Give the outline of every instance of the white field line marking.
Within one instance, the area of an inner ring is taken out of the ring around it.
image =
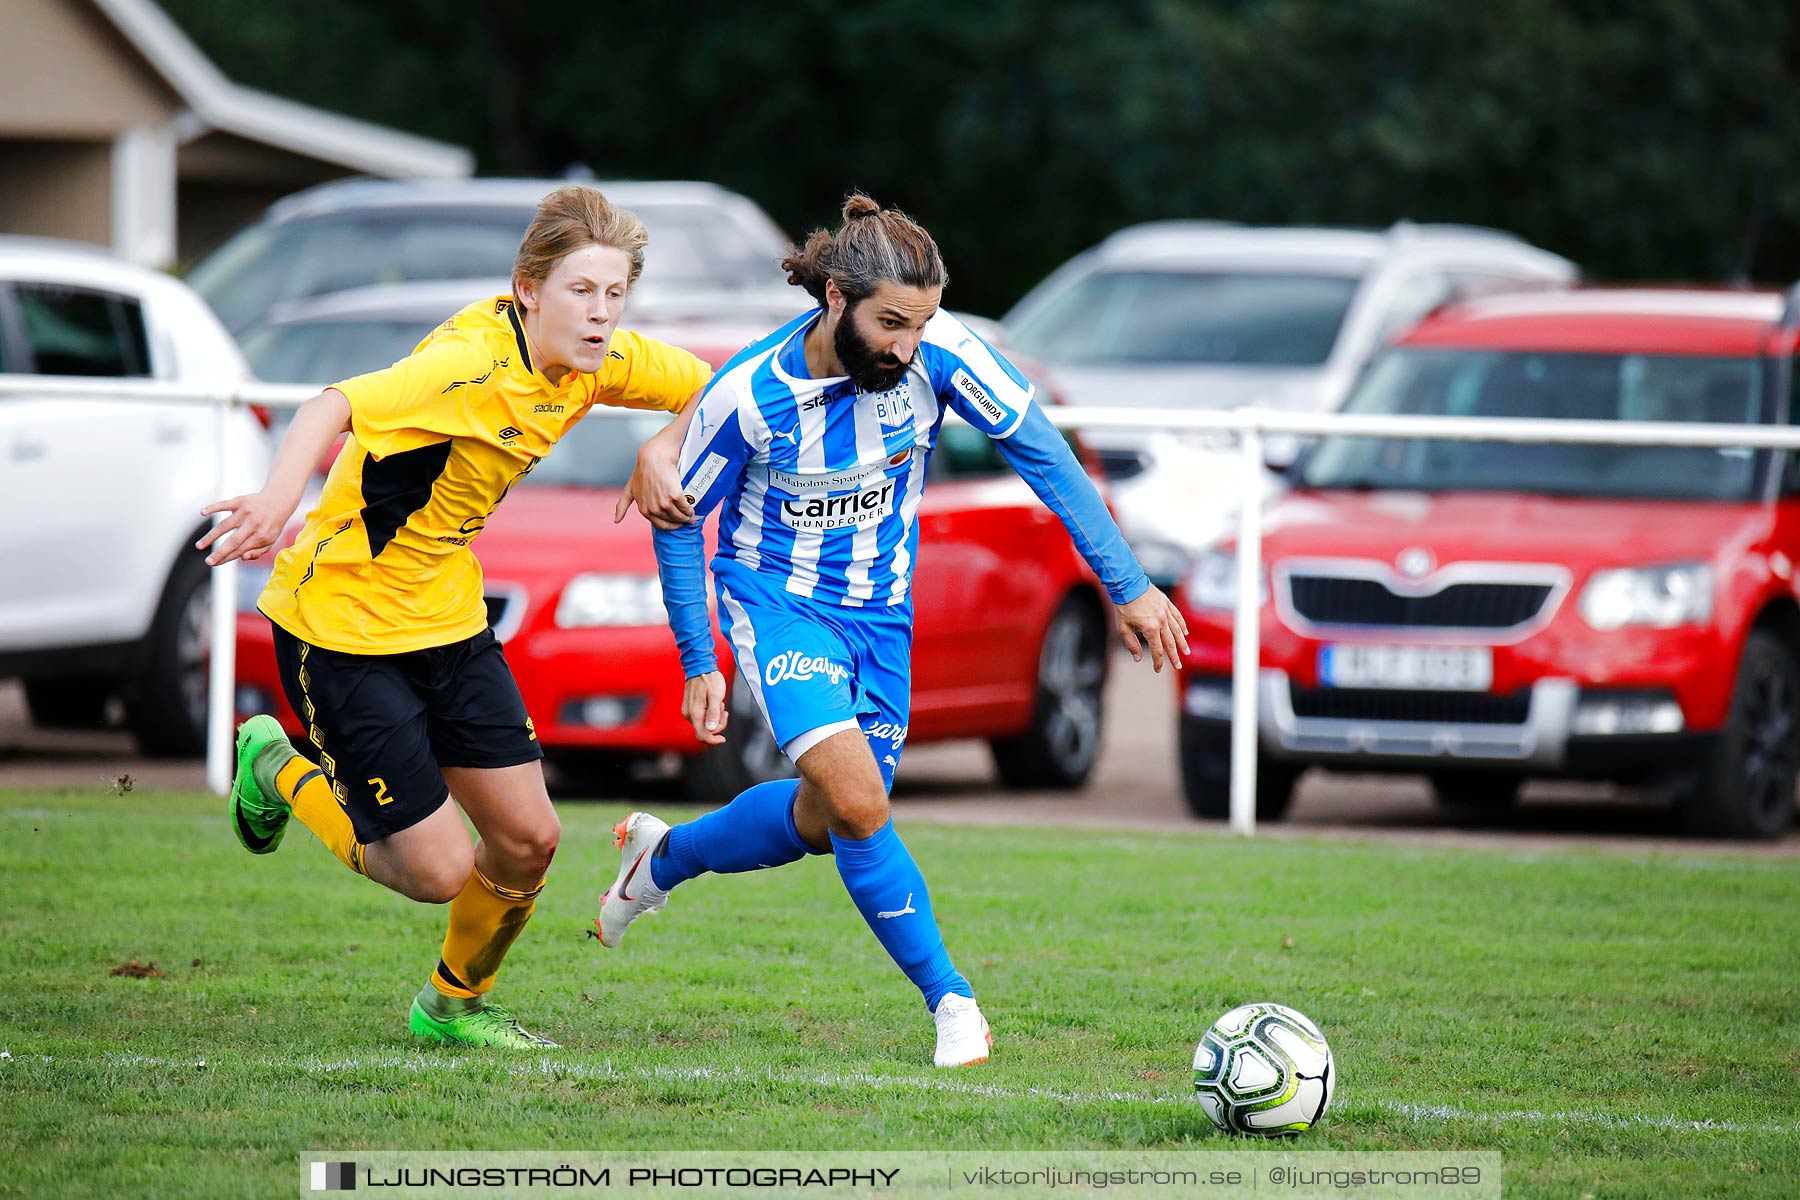
[[[1649,1128],[1728,1132],[1764,1132],[1783,1133],[1800,1131],[1800,1126],[1788,1126],[1775,1122],[1744,1123],[1712,1120],[1694,1120],[1667,1115],[1631,1114],[1620,1116],[1598,1111],[1576,1112],[1546,1112],[1534,1110],[1515,1110],[1491,1113],[1476,1112],[1449,1105],[1431,1105],[1381,1100],[1376,1103],[1381,1109],[1418,1122],[1461,1120],[1490,1125],[1527,1124],[1578,1125],[1615,1129]]]
[[[316,1055],[289,1059],[215,1059],[210,1065],[221,1067],[238,1065],[313,1073],[333,1073],[380,1069],[420,1072],[495,1067],[512,1076],[617,1080],[801,1084],[853,1090],[921,1090],[997,1099],[1045,1099],[1074,1104],[1128,1103],[1154,1105],[1188,1103],[1186,1094],[1145,1095],[1114,1091],[1082,1092],[970,1083],[958,1078],[888,1076],[869,1073],[792,1070],[765,1071],[665,1066],[619,1069],[610,1062],[565,1062],[540,1057],[527,1062],[389,1055],[366,1058],[326,1059]],[[1373,1106],[1421,1125],[1459,1120],[1497,1126],[1527,1124],[1625,1129],[1644,1128],[1739,1133],[1800,1133],[1800,1126],[1769,1122],[1748,1123],[1689,1119],[1668,1115],[1636,1114],[1617,1115],[1600,1111],[1514,1110],[1484,1113],[1449,1105],[1432,1105],[1380,1099]],[[192,1068],[208,1066],[208,1060],[174,1060],[138,1055],[110,1055],[98,1061],[112,1067]],[[53,1055],[10,1056],[10,1061],[53,1062]],[[63,1058],[64,1063],[97,1061]]]

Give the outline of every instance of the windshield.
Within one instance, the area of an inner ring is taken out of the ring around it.
[[[1757,359],[1662,355],[1401,349],[1380,357],[1344,407],[1349,413],[1732,423],[1756,422],[1760,367]],[[1330,437],[1323,439],[1299,470],[1299,483],[1311,488],[1383,488],[1430,491],[1519,491],[1559,495],[1738,500],[1746,498],[1754,481],[1756,453],[1745,449],[1563,445]]]
[[[250,227],[198,264],[188,279],[235,335],[259,323],[276,303],[371,285],[434,280],[502,281],[510,278],[519,244],[534,211],[530,205],[486,208],[370,208]],[[765,241],[717,209],[695,204],[640,205],[636,210],[650,234],[641,286],[654,289],[711,288],[737,289],[786,283],[776,263],[784,250],[772,233]]]
[[[411,354],[415,346],[438,322],[362,318],[356,319],[301,321],[260,327],[244,339],[243,352],[259,380],[275,383],[324,384],[381,369]]]
[[[1010,331],[1015,346],[1053,365],[1158,364],[1287,367],[1317,366],[1328,358],[1358,285],[1357,278],[1309,275],[1185,273],[1166,271],[1112,271],[1086,275],[1023,314]]]
[[[566,431],[548,455],[518,481],[518,486],[568,486],[598,488],[621,488],[632,474],[640,445],[667,424],[668,414],[631,412],[628,416],[595,411]]]

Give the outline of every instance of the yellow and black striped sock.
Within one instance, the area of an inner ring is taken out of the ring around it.
[[[322,772],[304,757],[296,755],[277,772],[275,783],[280,796],[290,804],[294,816],[310,829],[335,856],[356,873],[366,875],[363,844],[357,841],[351,821]]]
[[[476,866],[464,888],[449,905],[449,926],[439,961],[431,979],[432,987],[443,996],[468,1001],[476,1000],[490,990],[503,958],[534,911],[536,898],[542,892],[543,882],[528,890],[509,889],[493,882]]]

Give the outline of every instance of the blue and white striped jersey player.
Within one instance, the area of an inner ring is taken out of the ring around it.
[[[909,723],[912,614],[909,586],[918,546],[917,514],[932,447],[948,409],[983,431],[1063,523],[1116,602],[1121,634],[1136,658],[1147,645],[1157,669],[1186,650],[1182,617],[1142,572],[1068,444],[1033,401],[1031,386],[1013,366],[939,305],[947,276],[937,246],[914,221],[859,194],[848,199],[837,232],[817,231],[782,266],[820,305],[742,351],[716,375],[700,401],[642,450],[630,493],[653,521],[663,592],[687,679],[683,711],[703,743],[724,741],[726,683],[716,664],[706,601],[700,516],[723,504],[714,572],[719,622],[773,735],[802,777],[754,785],[719,810],[673,828],[648,813],[632,813],[614,830],[624,853],[620,872],[601,902],[600,940],[614,948],[637,915],[664,907],[670,890],[704,873],[751,872],[830,852],[851,899],[888,954],[922,993],[937,1027],[936,1066],[985,1062],[993,1040],[970,985],[946,952],[922,872],[891,824],[888,794]]]

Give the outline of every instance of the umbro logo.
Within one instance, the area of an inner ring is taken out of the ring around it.
[[[509,425],[503,428],[498,431],[498,437],[504,440],[510,441],[521,436],[521,431]]]

